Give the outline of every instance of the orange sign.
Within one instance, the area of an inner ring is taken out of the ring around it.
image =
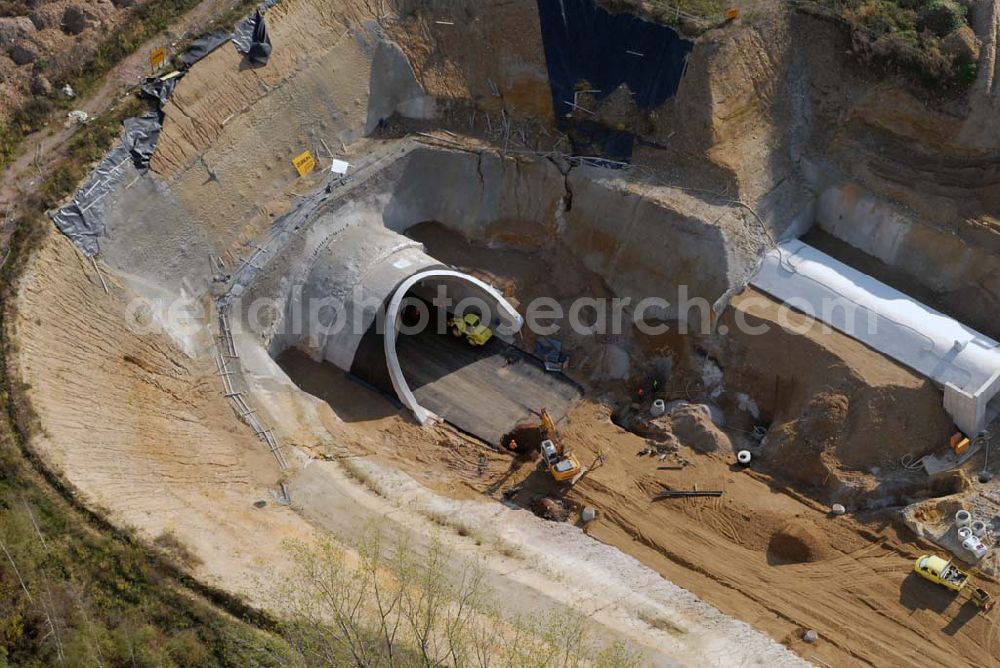
[[[292,162],[301,178],[312,172],[316,166],[315,160],[311,153],[308,150],[295,157]]]
[[[727,21],[732,21],[740,17],[740,10],[737,8],[728,8],[725,13],[725,17]]]
[[[161,67],[166,62],[166,54],[165,49],[162,47],[151,52],[149,56],[149,60],[152,70],[155,71]]]

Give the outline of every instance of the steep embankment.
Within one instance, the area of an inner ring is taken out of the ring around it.
[[[254,500],[271,500],[280,476],[273,458],[236,418],[226,402],[211,357],[191,358],[164,333],[142,333],[128,302],[135,296],[105,273],[112,294],[106,294],[96,273],[63,236],[51,231],[33,255],[22,278],[16,316],[10,331],[20,344],[11,361],[43,428],[30,444],[56,475],[67,481],[89,507],[102,509],[115,524],[136,527],[150,540],[168,532],[188,546],[204,563],[195,570],[202,579],[260,602],[256,570],[262,557],[283,564],[282,539],[308,536],[312,530],[287,509],[270,502],[266,510],[253,509]]]

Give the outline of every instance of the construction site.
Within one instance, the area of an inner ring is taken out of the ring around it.
[[[289,544],[344,543],[373,526],[420,551],[443,544],[450,571],[475,563],[500,599],[498,616],[581,614],[603,648],[617,642],[646,665],[995,666],[1000,647],[1000,461],[1000,85],[997,74],[1000,2],[963,2],[976,74],[960,92],[929,95],[906,77],[874,73],[849,55],[858,45],[821,9],[751,1],[707,19],[677,11],[672,27],[642,4],[585,0],[271,0],[248,11],[233,28],[172,44],[152,70],[142,61],[111,90],[71,104],[92,115],[138,92],[151,109],[126,120],[113,145],[48,213],[4,300],[4,361],[11,398],[28,405],[37,428],[23,430],[26,457],[72,503],[151,544],[167,535],[191,558],[182,575],[277,620],[290,613],[285,589],[297,577]],[[30,137],[4,173],[8,228],[36,180],[38,155],[72,136],[75,126]]]

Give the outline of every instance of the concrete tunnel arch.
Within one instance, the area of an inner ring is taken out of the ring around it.
[[[398,399],[409,409],[420,424],[424,425],[435,416],[432,412],[420,405],[410,388],[399,361],[396,348],[398,323],[403,300],[413,287],[422,282],[431,279],[449,279],[464,282],[492,297],[504,319],[504,325],[496,333],[505,337],[512,336],[520,330],[524,323],[523,318],[503,295],[490,285],[473,276],[449,269],[430,269],[411,276],[400,284],[393,295],[386,309],[386,327],[383,337],[383,348],[391,382]]]
[[[444,283],[454,306],[469,298],[481,300],[479,307],[489,309],[489,322],[500,339],[509,341],[523,326],[524,320],[511,303],[495,288],[482,280],[448,266],[427,254],[422,244],[380,225],[350,224],[339,226],[313,248],[298,280],[300,290],[290,290],[282,332],[271,341],[271,354],[276,357],[289,347],[297,347],[315,360],[328,362],[385,392],[392,392],[422,425],[436,415],[420,404],[404,372],[404,362],[398,349],[402,313],[408,294],[431,303],[434,290]],[[324,304],[326,300],[332,300],[313,315],[310,303]],[[297,329],[297,322],[306,325],[305,331]]]

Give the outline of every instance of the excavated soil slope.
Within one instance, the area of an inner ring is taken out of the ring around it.
[[[288,509],[271,502],[280,476],[273,458],[235,417],[221,391],[215,366],[210,357],[189,358],[173,340],[161,334],[138,334],[131,329],[125,306],[134,296],[109,274],[113,294],[106,295],[94,271],[64,237],[52,231],[34,255],[22,283],[12,335],[20,344],[15,360],[21,380],[28,384],[27,398],[40,416],[42,432],[30,445],[91,507],[103,509],[117,525],[136,527],[150,539],[170,531],[204,562],[195,572],[210,583],[223,585],[259,602],[259,565],[267,561],[280,571],[287,562],[280,545],[285,538],[308,537],[312,530]],[[266,509],[256,510],[251,504],[260,499],[270,502]]]

